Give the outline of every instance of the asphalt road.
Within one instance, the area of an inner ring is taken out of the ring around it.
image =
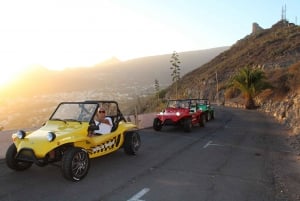
[[[140,130],[142,145],[137,156],[128,156],[121,150],[101,158],[92,159],[90,170],[86,178],[79,182],[71,182],[64,179],[61,174],[59,164],[46,166],[42,168],[34,165],[30,169],[23,172],[15,172],[7,168],[4,161],[0,159],[0,201],[7,201],[61,201],[170,201],[185,201],[189,200],[204,201],[264,201],[287,200],[291,198],[284,188],[281,177],[277,175],[282,163],[287,169],[290,164],[296,165],[291,160],[294,156],[292,150],[284,144],[284,128],[265,115],[255,111],[248,111],[229,108],[216,108],[216,120],[208,122],[204,128],[194,127],[191,133],[184,133],[181,129],[172,127],[163,127],[162,132],[155,132],[152,128]],[[295,181],[293,184],[296,189],[300,189],[300,182]],[[299,174],[294,172],[293,178],[300,178]]]

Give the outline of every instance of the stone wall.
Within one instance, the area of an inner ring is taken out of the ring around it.
[[[288,128],[290,128],[292,133],[296,134],[300,134],[300,94],[292,93],[294,94],[289,94],[286,98],[280,101],[275,101],[271,100],[271,99],[261,104],[260,109],[258,109],[272,116],[287,127]]]
[[[294,94],[290,94],[280,101],[275,101],[271,99],[270,99],[266,101],[262,101],[258,99],[255,99],[256,103],[259,102],[259,108],[258,110],[266,113],[273,117],[288,128],[290,128],[294,134],[300,134],[300,94],[296,93],[292,93]],[[230,107],[241,108],[245,108],[244,104],[243,104],[241,99],[237,100],[229,100],[231,101],[226,100],[225,105],[225,106]]]
[[[300,155],[300,94],[296,93],[292,93],[294,94],[290,94],[280,101],[269,100],[261,104],[260,110],[268,114],[273,117],[285,126],[290,132],[288,132],[289,134],[286,138],[288,144],[295,150],[298,155]]]
[[[260,106],[258,110],[267,114],[275,119],[280,123],[284,125],[288,130],[289,135],[286,138],[288,144],[294,148],[299,155],[300,155],[300,93],[293,93],[286,96],[283,100],[277,101],[270,99],[266,101],[256,100]],[[230,107],[241,108],[245,108],[241,101],[237,101],[231,100],[233,101],[226,101],[224,106]]]
[[[252,34],[258,33],[264,30],[263,28],[259,26],[259,24],[254,22],[252,25]]]

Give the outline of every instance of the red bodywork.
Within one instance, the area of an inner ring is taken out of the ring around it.
[[[158,131],[161,130],[162,126],[174,125],[183,126],[186,132],[190,132],[191,131],[191,127],[197,125],[204,126],[204,122],[203,120],[204,114],[201,110],[197,110],[191,106],[190,101],[187,99],[184,100],[175,100],[180,103],[181,104],[176,104],[176,106],[168,107],[164,110],[158,114],[156,116],[154,120],[153,125],[154,130]]]

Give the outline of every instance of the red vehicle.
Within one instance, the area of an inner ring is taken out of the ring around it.
[[[168,100],[166,109],[164,109],[164,110],[155,116],[153,123],[153,129],[157,131],[161,130],[163,126],[182,126],[185,132],[190,132],[193,126],[198,125],[200,125],[200,127],[204,127],[205,117],[205,113],[200,110],[196,110],[196,105],[193,105],[191,99],[178,99],[174,100]]]

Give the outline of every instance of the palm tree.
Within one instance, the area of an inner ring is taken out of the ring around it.
[[[260,92],[264,89],[265,89],[271,86],[264,80],[266,79],[265,74],[261,69],[257,68],[243,67],[245,68],[240,69],[238,73],[234,75],[230,82],[229,87],[240,90],[243,95],[245,99],[245,108],[248,109],[253,109],[257,106],[255,106],[254,97]]]

